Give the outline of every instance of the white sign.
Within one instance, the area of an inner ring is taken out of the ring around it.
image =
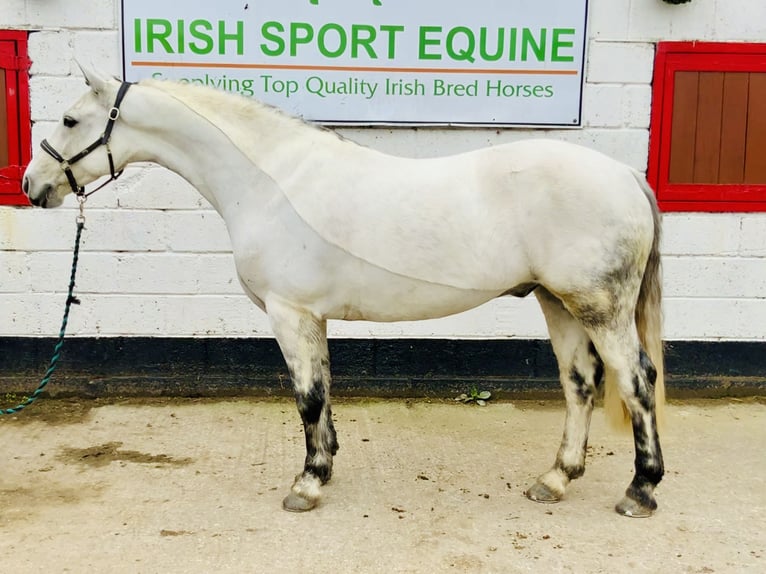
[[[254,97],[311,120],[333,124],[440,125],[446,124],[580,126],[587,11],[587,0],[471,0],[466,2],[435,0],[187,0],[122,0],[123,76],[131,82],[149,77],[203,84]]]

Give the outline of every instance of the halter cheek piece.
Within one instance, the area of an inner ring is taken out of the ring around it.
[[[74,194],[83,199],[94,193],[119,177],[124,171],[115,172],[114,162],[109,144],[113,127],[120,114],[120,106],[131,84],[130,82],[122,82],[115,99],[113,107],[109,110],[107,122],[104,131],[100,137],[87,147],[67,160],[44,139],[41,143],[42,149],[56,160],[65,174]],[[70,166],[81,160],[103,144],[106,148],[111,177],[95,189],[85,194],[84,187],[79,186]]]

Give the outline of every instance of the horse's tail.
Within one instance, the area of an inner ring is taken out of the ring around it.
[[[658,423],[663,420],[663,409],[665,401],[664,366],[664,351],[662,339],[662,284],[660,253],[661,225],[661,216],[654,193],[641,173],[634,171],[634,176],[641,187],[651,207],[654,226],[653,240],[641,284],[635,314],[635,320],[641,344],[655,367],[657,375],[654,387],[656,415]],[[616,427],[630,426],[630,417],[615,388],[606,384],[604,406],[608,418]]]

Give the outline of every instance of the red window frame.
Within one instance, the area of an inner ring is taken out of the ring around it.
[[[0,165],[0,205],[28,205],[28,201],[21,188],[21,180],[23,173],[31,158],[31,132],[29,86],[29,76],[28,71],[31,63],[28,57],[27,40],[28,36],[26,31],[0,30],[0,74],[4,74],[6,90],[6,110],[0,110],[7,119],[8,165]]]
[[[659,42],[655,59],[650,137],[650,150],[647,176],[650,183],[656,191],[659,205],[665,211],[744,212],[766,212],[766,184],[681,184],[669,182],[670,151],[675,75],[677,71],[714,72],[766,72],[766,43],[673,42]]]

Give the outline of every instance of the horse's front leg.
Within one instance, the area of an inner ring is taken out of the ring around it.
[[[267,300],[266,305],[272,327],[286,362],[293,383],[297,406],[303,422],[306,445],[306,454],[303,472],[297,475],[290,493],[283,501],[283,509],[290,511],[301,512],[313,509],[318,503],[320,496],[320,486],[330,480],[332,472],[333,456],[337,451],[338,445],[332,419],[330,403],[330,367],[326,331],[326,321],[280,300]]]

